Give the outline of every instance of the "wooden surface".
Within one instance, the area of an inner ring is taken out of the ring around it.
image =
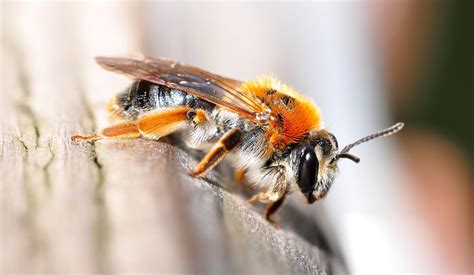
[[[100,13],[86,13],[71,6],[66,12],[52,4],[48,6],[32,6],[10,5],[3,20],[2,57],[1,196],[1,273],[135,272],[140,273],[190,272],[213,273],[309,273],[318,274],[345,273],[344,261],[335,248],[334,238],[323,229],[328,227],[321,213],[317,220],[314,210],[304,210],[292,200],[277,217],[281,222],[282,230],[276,230],[262,218],[261,207],[252,207],[244,203],[243,188],[232,184],[228,169],[223,168],[221,173],[213,172],[204,180],[191,178],[186,174],[196,163],[195,158],[171,143],[140,140],[128,141],[101,141],[94,144],[84,143],[72,143],[69,137],[74,134],[85,133],[106,123],[103,110],[108,97],[129,81],[104,73],[93,63],[92,56],[102,43],[111,39],[133,40],[133,36],[108,38],[88,32],[92,26],[88,19],[115,20]],[[90,40],[76,41],[74,34],[82,32]],[[128,20],[118,21],[118,26],[127,29]],[[67,18],[79,13],[71,24]],[[114,11],[123,15],[123,9],[119,8]]]

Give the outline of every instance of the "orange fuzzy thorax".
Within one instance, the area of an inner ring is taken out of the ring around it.
[[[253,94],[265,103],[274,113],[278,115],[280,122],[269,130],[270,142],[277,148],[283,148],[286,146],[297,142],[308,135],[313,130],[320,128],[321,124],[321,117],[320,112],[316,106],[309,99],[302,96],[291,88],[281,83],[273,77],[263,77],[256,80],[249,81],[243,84],[243,89]]]

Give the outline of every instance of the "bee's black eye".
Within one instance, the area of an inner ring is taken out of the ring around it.
[[[313,147],[307,146],[301,151],[299,168],[298,175],[298,179],[297,183],[301,191],[307,198],[309,203],[313,203],[313,193],[317,178],[318,175],[319,163]]]

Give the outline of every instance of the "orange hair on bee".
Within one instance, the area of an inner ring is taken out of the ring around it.
[[[280,113],[283,119],[282,142],[285,144],[291,144],[296,142],[307,135],[311,131],[320,127],[321,121],[321,117],[318,109],[314,105],[311,101],[306,99],[304,100],[295,100],[294,106],[292,110],[288,110],[284,109],[280,110],[275,110]]]
[[[243,89],[253,94],[261,100],[266,103],[269,108],[278,115],[281,120],[281,129],[278,129],[278,137],[275,141],[275,147],[283,147],[289,144],[295,143],[302,138],[306,136],[313,130],[318,129],[321,125],[321,115],[319,109],[307,98],[302,96],[292,88],[286,85],[281,83],[275,78],[266,76],[249,81],[243,84]],[[282,104],[285,99],[287,100],[286,104]]]
[[[272,90],[279,91],[281,87],[282,86],[286,86],[282,84],[275,78],[270,76],[261,76],[254,80],[250,80],[246,82],[242,85],[243,90],[247,91],[251,93],[260,99],[263,100],[268,92],[268,91]]]

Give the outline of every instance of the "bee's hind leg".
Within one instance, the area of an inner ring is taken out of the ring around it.
[[[184,128],[190,126],[189,122],[195,125],[205,122],[207,120],[205,111],[200,109],[194,109],[184,106],[177,106],[173,107],[169,107],[146,113],[141,116],[137,119],[137,126],[143,138],[158,140],[161,137],[166,136]]]
[[[227,153],[240,143],[242,136],[241,130],[237,128],[234,128],[222,136],[216,144],[211,150],[200,162],[191,174],[191,176],[200,176],[204,174],[211,169],[216,165],[224,158]]]
[[[75,141],[79,140],[84,141],[93,141],[104,138],[117,139],[131,139],[140,137],[140,133],[135,123],[130,121],[122,121],[109,126],[99,130],[95,132],[90,135],[75,135],[70,138]]]
[[[205,111],[200,109],[194,109],[183,106],[175,106],[161,109],[143,114],[135,122],[129,121],[122,121],[101,129],[90,135],[85,136],[79,135],[71,137],[75,140],[92,141],[104,138],[113,139],[129,139],[143,137],[149,139],[157,140],[161,137],[168,135],[186,126],[188,122],[192,122],[195,125],[206,121]]]

